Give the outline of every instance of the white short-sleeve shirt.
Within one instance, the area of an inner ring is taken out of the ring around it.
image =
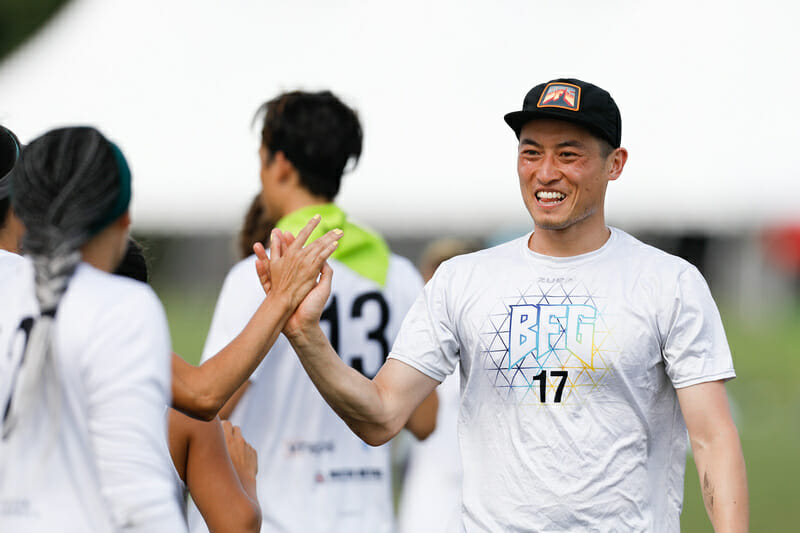
[[[391,532],[394,527],[389,444],[372,448],[359,439],[324,401],[306,373],[286,338],[282,334],[252,376],[247,391],[231,415],[231,422],[241,427],[244,438],[258,451],[257,489],[263,517],[262,531],[374,533]],[[321,320],[322,327],[337,352],[345,362],[370,377],[376,374],[385,360],[405,314],[423,287],[420,275],[407,259],[392,254],[384,287],[358,274],[339,261],[328,260],[333,270],[332,292]],[[263,300],[264,294],[255,271],[255,255],[236,264],[226,277],[216,307],[204,350],[203,361],[212,357],[239,334]],[[189,520],[190,530],[195,533],[207,530],[197,509],[190,503]]]
[[[52,338],[53,353],[59,386],[38,396],[30,412],[0,444],[0,531],[61,532],[109,531],[178,532],[187,530],[175,492],[170,456],[166,448],[165,406],[170,403],[170,341],[164,310],[152,290],[144,284],[102,272],[82,263],[72,278],[57,311]],[[34,290],[32,265],[26,260],[17,277],[0,280],[0,357],[3,361],[3,378],[0,382],[0,404],[4,410],[17,382],[14,378],[26,343],[26,333],[39,312]],[[54,424],[47,414],[52,407],[58,415]]]
[[[462,397],[459,419],[459,438],[463,463],[463,527],[468,531],[679,531],[687,437],[675,389],[703,382],[732,378],[736,375],[718,311],[700,273],[689,263],[642,243],[613,227],[608,242],[596,251],[575,257],[557,258],[533,253],[527,246],[529,235],[496,247],[444,262],[409,312],[390,355],[441,381],[460,363]]]

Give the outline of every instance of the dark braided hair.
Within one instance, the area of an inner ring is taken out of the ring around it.
[[[12,207],[27,229],[22,245],[34,264],[36,293],[41,312],[31,331],[20,371],[4,429],[7,435],[40,386],[52,393],[59,385],[51,348],[51,333],[58,306],[81,259],[80,247],[120,215],[114,213],[126,210],[130,191],[129,172],[119,150],[98,131],[89,127],[73,127],[53,130],[32,141],[22,153],[13,171]],[[128,180],[126,185],[123,176],[126,171]]]

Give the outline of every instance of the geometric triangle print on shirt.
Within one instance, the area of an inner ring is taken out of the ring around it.
[[[574,283],[566,286],[564,280],[540,282],[517,295],[500,299],[495,310],[487,319],[481,333],[483,348],[483,368],[495,389],[501,396],[517,403],[541,406],[562,406],[584,403],[591,392],[601,386],[610,369],[607,362],[618,350],[603,316],[602,299],[591,295],[582,284]]]

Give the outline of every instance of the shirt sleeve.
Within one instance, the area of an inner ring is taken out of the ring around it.
[[[164,444],[166,439],[165,408],[170,402],[170,342],[165,313],[155,294],[147,287],[137,284],[96,317],[95,333],[83,354],[88,402],[88,424],[97,463],[102,492],[109,505],[110,513],[119,530],[129,532],[180,532],[187,530],[176,496],[171,460]]]
[[[416,299],[402,323],[400,330],[389,356],[413,367],[432,378],[440,382],[455,369],[459,356],[459,345],[447,296],[455,292],[452,287],[447,287],[449,279],[447,263],[443,263]]]
[[[667,373],[676,389],[700,383],[736,377],[731,355],[719,312],[707,284],[698,270],[690,265],[680,274],[676,288],[667,311],[663,319],[666,324],[662,349]]]

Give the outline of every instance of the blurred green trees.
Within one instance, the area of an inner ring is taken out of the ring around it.
[[[69,0],[0,0],[0,59],[4,58],[26,39],[30,36],[63,6],[67,4]]]

